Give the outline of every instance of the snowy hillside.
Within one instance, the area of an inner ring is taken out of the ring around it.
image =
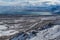
[[[59,37],[60,39],[60,25],[54,25],[52,28],[46,29],[39,32],[36,37],[35,37],[29,40],[60,40]]]

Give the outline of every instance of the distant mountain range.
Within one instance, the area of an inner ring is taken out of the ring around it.
[[[27,6],[23,7],[15,6],[0,6],[0,14],[26,14],[27,13],[28,14],[32,12],[48,12],[56,14],[60,14],[60,5],[52,5],[50,6],[46,7],[48,6],[43,7],[37,6]]]
[[[43,0],[31,1],[30,0],[25,2],[23,1],[24,2],[19,2],[15,5],[9,5],[11,4],[7,5],[7,4],[2,5],[1,3],[0,8],[0,14],[31,14],[31,12],[49,12],[53,14],[60,14],[60,4],[59,6],[60,2],[59,0],[53,0],[55,1],[49,0]],[[18,0],[18,1],[19,1],[20,0]],[[16,2],[16,1],[15,0],[15,2]]]

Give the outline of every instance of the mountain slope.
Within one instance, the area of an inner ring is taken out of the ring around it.
[[[52,28],[46,29],[39,32],[36,37],[35,37],[29,40],[60,40],[60,25],[54,25]]]

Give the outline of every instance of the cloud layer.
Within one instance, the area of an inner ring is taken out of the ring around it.
[[[60,1],[58,0],[0,0],[0,5],[11,5],[9,6],[13,5],[11,6],[16,5],[14,6],[19,5],[26,5],[28,2],[28,5],[37,5],[38,4],[39,5],[44,3],[47,4],[51,5],[52,4],[53,5],[60,4]]]

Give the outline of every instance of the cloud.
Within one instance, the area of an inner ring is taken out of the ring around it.
[[[0,0],[0,5],[15,5],[21,2],[20,0],[12,0],[14,1],[10,0],[9,1],[7,0]]]
[[[36,5],[34,6],[42,4],[45,2],[48,2],[45,4],[52,5],[60,4],[60,1],[58,0],[53,0],[55,1],[51,0],[0,0],[0,5],[2,6],[6,5],[5,6],[7,5],[14,6],[20,5],[18,6],[24,5],[22,6],[27,5]]]

